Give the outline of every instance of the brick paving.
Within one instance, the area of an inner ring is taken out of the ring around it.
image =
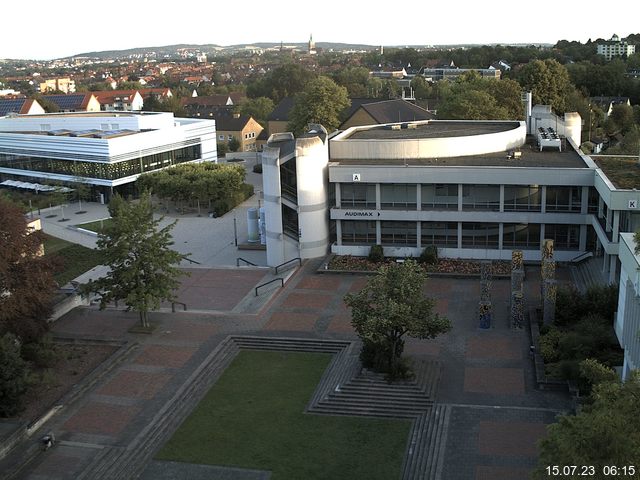
[[[97,390],[97,393],[101,395],[107,395],[139,398],[144,399],[151,399],[156,395],[171,378],[171,374],[161,373],[153,373],[133,371],[121,370],[107,383]]]
[[[502,395],[523,395],[525,392],[524,379],[524,371],[520,368],[502,368],[480,367],[466,367],[464,375],[464,392],[482,393]]]
[[[216,312],[152,313],[151,318],[160,325],[152,335],[132,335],[126,331],[138,321],[136,315],[113,310],[77,309],[55,323],[54,332],[59,335],[104,338],[117,338],[141,344],[113,372],[98,380],[83,398],[50,421],[46,428],[55,430],[58,438],[93,443],[106,446],[116,444],[125,447],[152,422],[165,403],[228,334],[239,331],[256,334],[335,338],[354,338],[350,314],[342,299],[346,293],[359,291],[367,281],[367,276],[315,274],[320,261],[306,263],[259,315],[236,315],[229,313],[264,276],[263,270],[198,270],[184,283],[183,290],[191,310],[199,306]],[[569,399],[561,393],[535,391],[526,330],[510,331],[507,314],[509,280],[493,280],[492,285],[494,316],[490,330],[479,330],[476,312],[480,293],[479,279],[456,279],[431,277],[425,286],[425,292],[436,299],[435,310],[452,320],[453,331],[435,340],[406,340],[405,353],[410,356],[438,360],[442,365],[442,375],[436,400],[452,408],[443,451],[444,469],[440,480],[495,479],[524,479],[536,463],[536,443],[559,412],[570,409]],[[70,457],[85,458],[87,448],[60,445],[58,455],[43,454],[29,469],[34,480],[76,479],[78,460],[65,476],[57,466],[71,461]],[[528,268],[525,286],[527,303],[535,304],[539,297],[538,272]]]
[[[95,434],[111,436],[115,436],[122,432],[131,420],[132,421],[140,410],[140,407],[122,406],[111,404],[91,402],[81,407],[72,417],[64,423],[62,428],[67,431],[82,433]]]

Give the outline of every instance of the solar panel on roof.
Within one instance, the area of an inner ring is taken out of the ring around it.
[[[54,103],[62,110],[75,110],[80,109],[85,96],[84,94],[71,94],[67,95],[52,95],[44,96],[44,98]]]
[[[5,116],[10,113],[19,113],[27,99],[6,99],[4,100],[0,100],[0,116]]]

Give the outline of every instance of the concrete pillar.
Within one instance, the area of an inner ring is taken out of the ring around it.
[[[381,187],[379,183],[378,182],[375,186],[376,204],[376,209],[379,210],[381,209]]]
[[[606,219],[606,232],[611,232],[612,230],[612,210],[609,208],[607,208]]]
[[[499,208],[499,212],[504,212],[504,202],[505,192],[505,188],[504,184],[501,184],[500,187],[500,195]]]
[[[336,220],[336,229],[337,245],[340,246],[342,245],[342,235],[341,220]]]
[[[504,229],[504,225],[503,223],[499,223],[499,243],[498,248],[499,250],[503,250],[503,239]]]
[[[588,205],[589,187],[587,186],[583,186],[582,189],[581,204],[581,208],[580,213],[584,215],[588,213]]]
[[[613,210],[613,223],[612,228],[613,232],[612,241],[614,242],[618,242],[619,229],[620,223],[620,212],[619,210],[615,210],[614,212]]]
[[[609,254],[605,252],[603,255],[602,272],[606,274],[608,274],[609,262],[610,261],[609,259],[610,255]]]
[[[546,213],[546,203],[547,191],[547,187],[548,186],[544,185],[541,188],[541,213]]]
[[[463,186],[462,184],[458,184],[458,211],[462,211],[463,209]]]
[[[377,220],[376,223],[376,244],[381,245],[381,221]]]
[[[421,203],[421,199],[422,195],[421,194],[422,190],[421,188],[421,184],[417,184],[416,187],[416,201],[417,211],[421,211],[422,210]]]
[[[422,222],[418,221],[416,223],[416,229],[417,241],[417,245],[416,243],[417,248],[422,248],[421,237],[421,223]]]
[[[336,208],[341,208],[341,184],[339,183],[335,183],[335,200]]]
[[[618,256],[616,255],[610,255],[609,277],[608,280],[609,284],[612,284],[617,282],[617,262]]]
[[[457,230],[458,228],[457,235],[457,248],[460,249],[462,248],[462,222],[458,222]]]
[[[583,252],[586,251],[587,233],[587,225],[580,225],[579,244],[579,250]]]
[[[602,197],[599,196],[598,201],[598,216],[599,218],[603,217],[604,206],[604,202],[602,198]]]

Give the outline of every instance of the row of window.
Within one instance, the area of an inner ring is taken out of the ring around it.
[[[144,156],[140,158],[111,163],[78,161],[4,154],[0,154],[0,167],[16,169],[67,175],[78,177],[113,180],[163,168],[175,164],[201,159],[201,145],[194,145],[170,151]]]
[[[452,248],[458,248],[458,234],[460,228],[462,248],[485,248],[498,249],[500,239],[500,224],[494,223],[420,222],[420,240],[422,246],[433,245]],[[541,244],[541,224],[511,224],[503,223],[502,242],[503,248],[539,249]],[[381,245],[389,246],[417,247],[418,230],[416,222],[394,221],[380,221]],[[376,221],[365,221],[341,220],[342,245],[370,245],[376,243]],[[556,249],[575,250],[579,249],[579,239],[580,227],[576,225],[563,225],[549,224],[545,226],[544,238],[553,239]]]
[[[458,184],[380,184],[380,208],[387,209],[416,210],[418,186],[420,188],[422,209],[459,210],[459,191]],[[541,211],[542,203],[542,187],[537,185],[504,185],[504,211]],[[462,185],[462,210],[471,210],[500,211],[500,185]],[[549,212],[581,212],[582,187],[547,186],[545,208]],[[377,204],[376,184],[340,184],[340,208],[354,208],[375,209]],[[598,196],[596,190],[589,194],[589,212],[597,211]]]

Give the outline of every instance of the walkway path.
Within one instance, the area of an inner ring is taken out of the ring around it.
[[[189,379],[205,364],[208,357],[229,334],[242,334],[347,340],[355,339],[348,310],[342,299],[345,293],[361,289],[367,279],[363,276],[315,274],[318,262],[308,262],[290,278],[284,289],[278,289],[253,310],[238,309],[265,274],[262,270],[205,269],[190,280],[195,284],[183,294],[191,296],[190,303],[200,307],[197,313],[188,311],[174,314],[164,311],[151,314],[160,327],[151,335],[130,334],[127,330],[138,321],[135,315],[117,310],[76,309],[56,323],[53,334],[83,338],[121,339],[128,342],[127,352],[120,364],[104,376],[92,379],[95,383],[80,400],[63,408],[44,428],[55,432],[59,441],[56,447],[38,456],[25,471],[24,478],[39,480],[77,479],[80,474],[93,478],[87,468],[97,455],[125,454],[178,390],[189,387]],[[480,330],[474,314],[480,294],[479,280],[429,279],[425,291],[437,299],[436,309],[450,318],[455,326],[449,334],[432,341],[408,340],[405,351],[417,360],[439,361],[442,366],[442,378],[434,401],[445,409],[438,428],[440,466],[437,477],[443,480],[522,479],[535,464],[538,451],[536,443],[545,433],[545,425],[553,421],[556,414],[570,408],[569,400],[565,395],[535,390],[528,348],[528,332],[509,330],[506,315],[509,281],[494,280],[492,291],[495,308],[495,321],[491,330]],[[534,274],[528,273],[525,287],[532,302],[539,291]],[[237,472],[232,476],[212,476],[207,478],[261,478],[262,472]],[[152,461],[144,479],[160,467]]]

